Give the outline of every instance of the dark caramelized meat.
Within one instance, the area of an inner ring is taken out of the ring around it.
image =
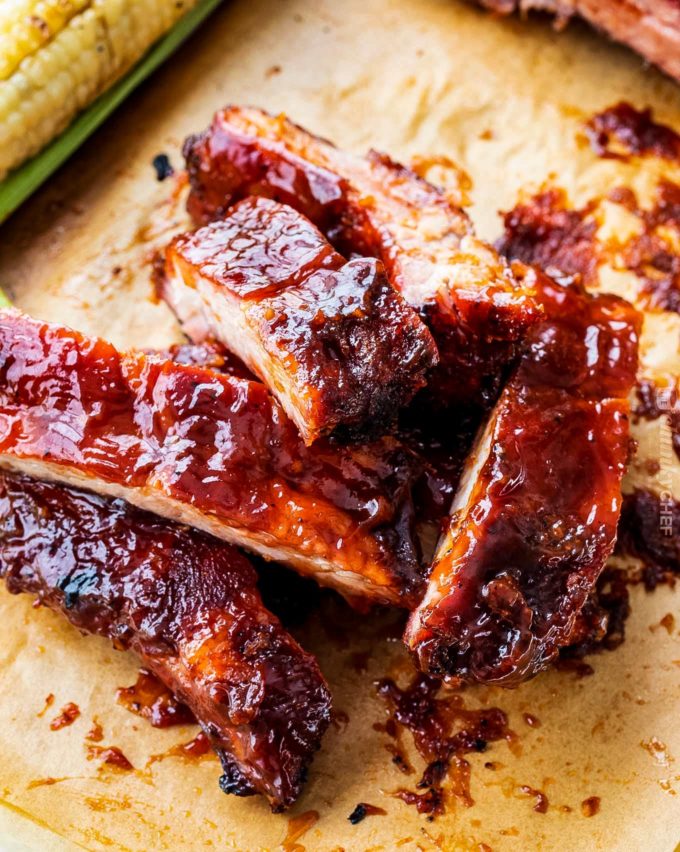
[[[657,65],[671,76],[680,80],[680,7],[677,0],[479,0],[480,4],[496,13],[509,14],[517,10],[526,11],[533,9],[554,13],[558,24],[562,25],[573,15],[581,16],[593,26],[603,31],[613,39],[623,43],[634,49],[650,62]]]
[[[27,318],[14,310],[0,312],[0,465],[44,479],[55,480],[124,499],[140,508],[183,522],[287,564],[350,597],[405,604],[413,602],[420,589],[418,558],[412,535],[411,486],[419,461],[393,437],[349,449],[323,440],[306,449],[295,428],[261,383],[237,379],[203,368],[180,365],[138,353],[121,354],[104,341]]]
[[[240,795],[263,793],[276,811],[290,805],[300,792],[308,765],[330,720],[330,695],[314,658],[303,650],[264,607],[256,588],[256,572],[236,549],[196,531],[176,525],[114,501],[61,486],[3,474],[0,480],[0,521],[2,528],[0,571],[12,593],[27,592],[61,613],[80,630],[107,637],[119,648],[128,648],[137,653],[147,667],[191,709],[223,763],[222,790]]]
[[[438,360],[431,334],[415,312],[389,284],[379,260],[358,258],[345,263],[313,224],[291,208],[265,198],[247,198],[235,206],[226,218],[174,239],[166,251],[166,265],[160,293],[178,317],[189,337],[198,342],[210,336],[220,340],[266,383],[309,445],[319,436],[341,427],[354,431],[384,434],[398,411],[425,383],[425,373]]]
[[[437,341],[441,363],[434,380],[442,401],[478,402],[493,397],[501,380],[503,368],[516,355],[516,346],[540,314],[529,290],[519,285],[498,253],[475,238],[469,218],[438,188],[383,155],[371,151],[366,158],[347,154],[281,117],[274,117],[260,110],[231,107],[217,113],[209,130],[188,139],[184,148],[191,185],[189,210],[199,224],[223,216],[231,204],[250,195],[263,195],[293,206],[321,229],[344,255],[356,253],[381,259],[391,283],[411,305],[420,310]]]
[[[547,318],[529,337],[528,350],[500,398],[469,459],[452,510],[449,525],[440,542],[425,597],[408,624],[407,641],[425,671],[475,681],[514,685],[544,669],[562,646],[573,641],[576,622],[614,546],[621,503],[620,485],[629,450],[627,397],[635,378],[640,317],[628,303],[610,295],[590,296],[574,284],[559,283],[528,269],[539,285]]]

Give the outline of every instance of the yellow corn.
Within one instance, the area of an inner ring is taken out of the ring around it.
[[[0,180],[12,169],[37,152],[70,123],[77,114],[139,60],[152,44],[195,4],[197,0],[0,0]]]

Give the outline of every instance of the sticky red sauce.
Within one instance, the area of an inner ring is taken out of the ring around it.
[[[164,728],[176,725],[195,723],[195,717],[186,705],[182,704],[148,669],[140,668],[136,683],[131,686],[119,688],[116,693],[117,702],[130,711],[141,716],[149,721],[153,727]]]
[[[377,686],[379,695],[387,702],[389,715],[384,731],[395,741],[390,746],[400,745],[399,738],[402,728],[411,732],[415,747],[427,764],[414,790],[400,789],[395,795],[408,804],[415,806],[418,812],[434,817],[444,811],[446,797],[450,796],[468,807],[473,804],[470,788],[470,763],[464,758],[465,754],[485,752],[490,742],[509,739],[512,735],[505,712],[495,707],[485,707],[478,709],[467,709],[461,692],[448,692],[442,695],[440,681],[418,673],[407,688],[401,689],[390,679],[381,680]]]
[[[271,535],[298,554],[298,566],[318,572],[317,560],[327,557],[339,570],[323,575],[332,579],[347,570],[357,578],[357,587],[384,603],[414,601],[421,583],[417,546],[412,535],[410,487],[420,470],[415,456],[390,435],[359,447],[324,440],[307,449],[294,426],[260,383],[235,379],[202,368],[179,365],[138,354],[121,355],[109,344],[54,325],[45,325],[13,312],[4,312],[0,326],[0,342],[3,353],[0,410],[14,423],[2,450],[84,472],[105,492],[119,484],[134,490],[152,487],[162,501],[209,513],[212,521],[241,529],[256,544]],[[69,430],[72,440],[62,442],[47,421]],[[40,370],[40,382],[30,381],[33,370]]]
[[[86,739],[93,743],[98,743],[102,741],[103,737],[103,729],[101,725],[97,720],[93,720],[92,726],[87,735]]]
[[[297,840],[310,830],[316,823],[319,818],[319,813],[315,810],[309,810],[289,819],[286,835],[281,845],[283,852],[304,852],[305,848],[302,844],[298,844]]]
[[[565,191],[556,187],[541,192],[526,202],[518,205],[504,216],[504,234],[498,243],[499,250],[509,258],[535,265],[543,269],[555,268],[568,275],[579,275],[585,284],[594,283],[597,279],[599,259],[596,249],[595,238],[598,226],[592,214],[596,206],[594,202],[581,209],[571,209]]]
[[[187,742],[178,744],[170,748],[165,752],[151,756],[147,762],[146,769],[153,764],[171,757],[191,761],[197,760],[207,755],[212,753],[210,742],[204,731],[200,731],[196,736]]]
[[[101,764],[113,768],[123,771],[130,771],[134,769],[133,765],[124,754],[121,749],[115,746],[105,747],[94,745],[89,745],[87,751],[88,760],[99,760]]]
[[[671,127],[655,122],[651,109],[638,110],[629,103],[620,102],[589,118],[585,126],[585,131],[593,151],[602,158],[626,160],[633,156],[654,156],[667,160],[680,161],[680,137]]]
[[[519,789],[521,793],[534,799],[533,810],[537,813],[546,814],[549,808],[549,802],[548,798],[544,792],[526,785],[521,785]]]
[[[608,199],[623,206],[638,219],[638,229],[622,243],[616,240],[597,239],[598,221],[594,214],[601,200],[597,197],[581,208],[571,208],[563,189],[551,188],[518,205],[504,216],[505,231],[497,246],[510,258],[547,269],[556,269],[568,275],[578,275],[585,284],[597,284],[601,265],[634,273],[638,283],[636,306],[680,312],[680,256],[676,248],[680,235],[680,185],[668,180],[660,180],[650,208],[642,208],[634,192],[629,187],[618,187],[608,194]]]
[[[593,796],[584,800],[581,804],[581,811],[584,817],[591,817],[596,815],[600,812],[601,801],[600,797]]]
[[[80,716],[80,708],[74,703],[70,702],[61,709],[60,714],[51,721],[50,726],[51,730],[56,731],[69,726]]]

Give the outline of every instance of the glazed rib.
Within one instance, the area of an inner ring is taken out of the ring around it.
[[[629,450],[627,396],[635,379],[640,318],[629,303],[610,295],[589,296],[574,283],[560,284],[533,270],[527,271],[539,283],[547,319],[530,334],[527,351],[501,396],[468,461],[446,529],[439,543],[426,594],[407,626],[406,640],[424,670],[472,681],[514,685],[544,669],[563,646],[571,642],[577,620],[613,548],[621,505],[620,485]]]
[[[264,794],[276,812],[290,805],[299,795],[308,766],[330,721],[330,695],[315,659],[300,648],[275,617],[264,608],[256,586],[256,572],[244,556],[231,546],[191,529],[181,527],[115,501],[62,486],[4,474],[0,478],[0,521],[3,530],[0,570],[10,592],[35,594],[40,602],[62,613],[77,629],[112,639],[118,648],[132,649],[152,672],[192,710],[222,762],[224,773],[219,782],[225,792],[241,795]]]
[[[39,478],[93,490],[105,496],[120,497],[138,507],[190,525],[293,567],[350,597],[408,605],[420,587],[419,565],[412,535],[410,485],[417,472],[417,459],[394,438],[384,438],[367,445],[345,448],[324,441],[306,449],[291,422],[261,384],[136,353],[121,354],[107,343],[58,326],[42,323],[10,310],[0,312],[0,465]]]
[[[199,342],[210,336],[220,340],[263,380],[298,428],[307,444],[339,427],[360,434],[384,434],[398,411],[425,383],[426,372],[438,359],[433,337],[418,316],[388,282],[380,261],[360,257],[347,263],[308,220],[288,206],[263,198],[247,198],[230,210],[226,218],[175,238],[165,251],[165,270],[159,289],[191,339]]]
[[[519,285],[498,253],[475,237],[468,217],[446,197],[445,193],[406,168],[373,151],[363,158],[346,153],[281,117],[274,117],[258,109],[229,107],[217,113],[209,130],[187,139],[184,149],[191,186],[188,209],[198,224],[222,217],[233,203],[250,195],[268,196],[293,207],[312,221],[344,255],[356,253],[381,259],[391,283],[413,307],[419,310],[435,337],[441,362],[433,381],[443,401],[489,401],[498,389],[504,367],[515,356],[517,345],[540,314],[529,290]]]
[[[495,12],[506,15],[518,10],[522,12],[535,9],[554,13],[561,25],[573,15],[579,15],[595,27],[603,31],[613,39],[631,47],[652,63],[657,65],[671,76],[680,80],[680,7],[675,0],[478,0],[482,5]]]

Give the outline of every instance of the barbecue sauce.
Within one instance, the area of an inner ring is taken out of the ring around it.
[[[129,687],[122,687],[117,690],[116,696],[118,703],[131,712],[141,716],[149,721],[153,727],[164,728],[176,725],[190,724],[196,721],[193,713],[172,694],[159,679],[146,669],[140,668],[136,683]]]
[[[470,788],[471,764],[464,758],[467,754],[485,752],[491,742],[509,739],[513,735],[504,712],[497,707],[468,709],[460,692],[447,691],[442,695],[441,681],[423,674],[416,674],[409,685],[403,690],[391,679],[383,679],[377,683],[378,694],[387,702],[389,716],[384,731],[398,744],[401,728],[411,732],[416,750],[426,762],[426,766],[414,789],[400,789],[394,794],[401,800],[416,807],[418,812],[433,818],[444,812],[447,796],[452,797],[467,807],[473,804]]]
[[[51,721],[50,726],[51,730],[56,731],[69,726],[80,716],[80,708],[75,704],[70,702],[61,709],[60,714]]]

